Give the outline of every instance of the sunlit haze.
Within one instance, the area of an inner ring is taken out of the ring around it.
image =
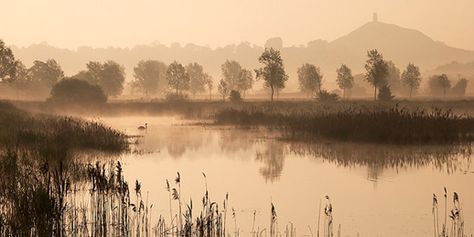
[[[372,13],[377,12],[381,21],[419,30],[436,40],[442,41],[451,46],[466,49],[474,49],[474,13],[474,0],[443,1],[439,0],[337,0],[333,1],[309,0],[158,0],[77,0],[73,1],[55,0],[1,0],[2,13],[0,17],[0,38],[11,45],[26,46],[36,43],[45,42],[56,47],[73,48],[80,46],[105,47],[132,47],[138,44],[149,44],[153,42],[168,44],[175,42],[183,44],[191,43],[215,47],[245,41],[262,46],[269,37],[282,36],[285,46],[305,44],[309,41],[317,39],[332,40],[344,35],[371,20]]]

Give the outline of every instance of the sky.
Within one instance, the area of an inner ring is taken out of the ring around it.
[[[57,47],[74,49],[80,46],[105,47],[132,47],[138,44],[149,44],[155,42],[167,44],[177,42],[183,45],[189,43],[214,47],[245,41],[262,46],[269,37],[282,36],[285,46],[300,45],[316,39],[333,40],[344,35],[371,20],[373,12],[377,12],[381,21],[419,30],[436,40],[444,42],[451,46],[474,50],[474,0],[283,0],[0,0],[2,11],[0,15],[0,36],[8,45],[27,46],[31,44],[44,42]]]

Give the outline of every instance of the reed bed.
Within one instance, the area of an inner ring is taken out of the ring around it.
[[[431,143],[437,144],[471,142],[474,138],[474,118],[470,116],[454,114],[451,109],[445,110],[434,108],[430,111],[419,109],[411,109],[396,106],[389,108],[348,108],[338,111],[327,111],[321,110],[310,112],[286,112],[270,110],[264,110],[257,108],[244,110],[230,109],[222,110],[215,115],[215,124],[249,126],[265,126],[282,130],[284,138],[291,140],[300,140],[305,141],[327,139],[331,140],[396,144]]]
[[[167,189],[170,193],[170,203],[179,206],[177,211],[170,206],[170,217],[160,216],[152,218],[153,205],[142,195],[142,187],[139,181],[129,184],[123,175],[123,168],[120,162],[87,164],[62,161],[53,165],[30,157],[31,153],[25,152],[8,151],[0,154],[0,174],[5,178],[0,181],[0,236],[144,236],[171,237],[176,236],[195,237],[255,236],[284,236],[291,237],[296,236],[296,229],[291,225],[286,225],[282,231],[278,227],[275,205],[271,205],[271,223],[269,228],[258,228],[250,233],[240,231],[235,210],[229,207],[229,195],[225,196],[222,202],[213,201],[210,197],[207,188],[207,182],[197,209],[192,200],[186,203],[182,201],[181,187],[181,177],[179,172],[172,185],[167,181]]]
[[[34,150],[41,153],[41,157],[49,157],[51,158],[64,157],[66,153],[75,149],[80,150],[85,149],[89,149],[114,152],[120,152],[128,149],[128,137],[123,133],[111,128],[96,122],[87,121],[70,117],[39,114],[31,114],[16,108],[10,104],[6,103],[0,103],[0,147],[26,147],[30,150]]]

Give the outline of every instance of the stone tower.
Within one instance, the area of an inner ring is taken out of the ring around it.
[[[373,13],[373,17],[372,21],[374,22],[378,22],[378,15],[375,11],[375,13]]]

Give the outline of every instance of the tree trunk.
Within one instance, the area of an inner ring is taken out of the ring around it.
[[[413,87],[410,87],[410,99],[412,96]]]
[[[271,85],[271,101],[273,104],[274,90],[273,85]]]
[[[377,99],[377,88],[374,84],[374,101],[378,100]]]

